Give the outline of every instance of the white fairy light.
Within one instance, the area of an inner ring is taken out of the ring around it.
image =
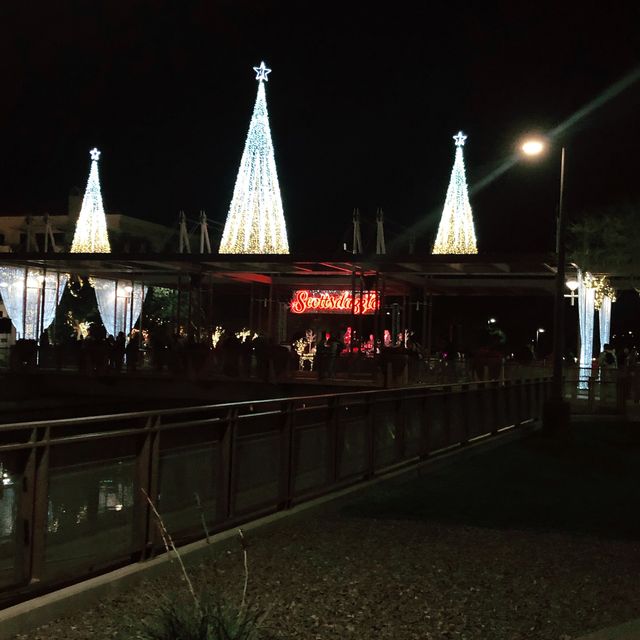
[[[224,334],[225,332],[225,328],[224,330],[220,325],[216,326],[214,331],[212,334],[212,344],[213,348],[216,348],[220,340]]]
[[[601,350],[604,350],[604,345],[610,343],[611,319],[612,303],[614,300],[608,296],[604,296],[599,309],[599,323],[600,345]]]
[[[240,341],[242,343],[247,342],[245,341],[251,337],[251,330],[247,328],[243,328],[243,329],[235,333],[236,339],[237,337]]]
[[[582,272],[578,271],[578,303],[580,339],[579,378],[578,385],[578,389],[585,390],[588,388],[588,380],[591,374],[591,364],[593,352],[594,315],[595,297],[595,287],[589,286],[591,277],[588,273],[583,277]]]
[[[98,169],[98,162],[101,152],[95,148],[90,151],[91,167],[87,185],[76,227],[71,249],[71,253],[110,253],[111,249],[108,237],[106,220],[101,193]]]
[[[147,291],[147,287],[140,283],[129,284],[107,279],[90,277],[89,282],[94,289],[101,319],[108,333],[116,337],[120,331],[127,335],[135,326],[138,320]]]
[[[467,136],[461,131],[459,131],[457,135],[452,137],[453,138],[455,142],[455,146],[458,147],[464,146]]]
[[[61,297],[68,279],[68,274],[46,273],[39,269],[4,266],[0,266],[0,295],[5,305],[8,315],[16,329],[18,337],[28,339],[39,339],[41,329],[47,329],[54,320],[56,309]]]
[[[607,276],[603,275],[598,276],[587,272],[584,279],[584,286],[593,291],[594,309],[599,311],[599,327],[600,349],[604,350],[604,345],[609,343],[610,339],[611,315],[611,311],[612,303],[616,301],[616,293]]]
[[[477,243],[471,207],[469,200],[463,155],[463,149],[467,136],[460,131],[454,138],[456,149],[455,158],[438,232],[432,254],[478,254]]]
[[[261,67],[255,67],[259,83],[257,96],[229,210],[220,245],[219,254],[289,254],[289,248],[281,196],[268,117],[264,81],[269,71],[262,62]]]
[[[263,81],[269,81],[267,76],[271,71],[271,69],[268,69],[263,60],[259,67],[253,67],[253,69],[256,73],[256,80]]]

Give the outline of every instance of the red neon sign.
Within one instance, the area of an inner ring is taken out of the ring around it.
[[[357,291],[354,301],[351,291],[316,291],[303,289],[294,291],[290,306],[291,312],[296,314],[311,313],[322,313],[349,314],[353,311],[356,315],[365,314],[372,314],[379,308],[379,294],[375,291],[364,291],[361,296]]]

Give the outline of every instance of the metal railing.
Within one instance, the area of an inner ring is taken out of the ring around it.
[[[68,582],[77,581],[126,563],[142,561],[163,548],[143,490],[154,500],[175,540],[183,543],[281,509],[371,477],[396,466],[411,464],[437,452],[539,417],[550,388],[549,379],[473,383],[432,388],[417,387],[301,397],[0,425],[0,599],[5,605]]]
[[[573,413],[585,413],[589,414],[602,412],[624,414],[626,410],[627,399],[636,399],[640,394],[640,371],[621,369],[601,369],[593,367],[565,367],[563,382],[564,395],[571,403]]]

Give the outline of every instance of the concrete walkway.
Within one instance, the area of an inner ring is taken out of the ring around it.
[[[640,619],[636,619],[618,626],[603,629],[579,638],[577,640],[640,640]]]

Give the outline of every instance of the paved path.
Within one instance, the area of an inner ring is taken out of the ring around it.
[[[480,640],[575,640],[590,631],[610,627],[640,616],[640,516],[629,507],[638,503],[640,488],[634,480],[640,460],[640,432],[636,424],[604,420],[596,424],[576,423],[571,441],[560,444],[538,435],[469,457],[454,459],[450,465],[430,467],[417,478],[377,485],[271,529],[249,533],[250,598],[269,609],[273,636],[285,640]],[[156,578],[124,597],[108,600],[25,636],[20,640],[73,640],[135,637],[136,626],[167,593],[184,596],[184,589],[171,572],[165,579]],[[242,587],[242,557],[238,549],[229,554],[213,552],[209,559],[189,568],[198,585],[212,584],[236,602]],[[627,626],[628,635],[594,635],[588,640],[638,640],[635,628]]]

